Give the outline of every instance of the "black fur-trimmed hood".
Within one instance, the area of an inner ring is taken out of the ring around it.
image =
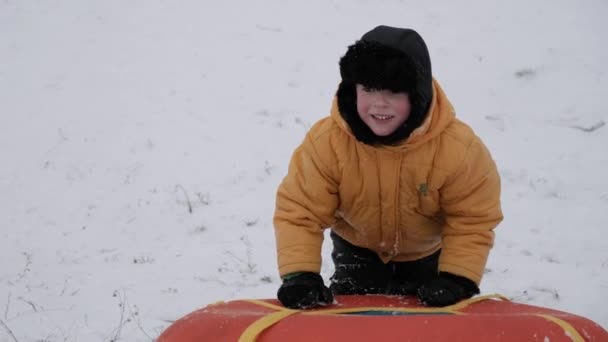
[[[367,144],[374,145],[380,144],[389,145],[394,145],[404,140],[418,127],[422,124],[427,114],[433,95],[431,64],[428,50],[422,37],[415,30],[383,26],[379,26],[365,34],[354,44],[349,47],[346,53],[340,60],[340,72],[342,80],[336,94],[340,113],[357,139]],[[374,89],[386,89],[397,92],[404,91],[408,93],[412,106],[410,116],[403,125],[390,135],[384,137],[375,135],[367,125],[362,121],[357,112],[355,85],[358,83]]]

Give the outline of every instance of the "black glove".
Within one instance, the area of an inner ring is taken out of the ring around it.
[[[333,296],[329,288],[325,286],[322,278],[319,274],[311,272],[304,272],[285,280],[279,289],[277,295],[280,302],[286,307],[292,309],[307,309],[319,306],[331,304],[333,301]]]
[[[428,280],[417,290],[417,296],[422,303],[428,306],[445,306],[450,305],[471,297],[479,293],[479,288],[474,282],[464,277],[445,272],[441,272],[437,277]]]

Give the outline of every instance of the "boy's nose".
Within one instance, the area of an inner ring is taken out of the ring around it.
[[[372,103],[374,105],[379,106],[383,106],[387,105],[388,102],[386,98],[382,92],[377,92],[373,94]]]

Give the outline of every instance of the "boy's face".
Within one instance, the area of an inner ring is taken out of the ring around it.
[[[378,136],[388,136],[403,124],[409,117],[411,110],[411,105],[408,94],[404,92],[394,93],[389,90],[383,90],[369,89],[360,84],[356,84],[357,108],[358,113],[364,123]]]

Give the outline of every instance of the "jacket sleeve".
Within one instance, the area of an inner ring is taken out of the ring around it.
[[[489,152],[479,138],[475,137],[468,147],[463,159],[453,174],[449,176],[441,190],[440,204],[444,213],[445,225],[442,234],[442,250],[439,262],[439,271],[447,272],[468,278],[479,285],[481,280],[488,256],[494,240],[494,234],[493,230],[503,219],[500,203],[500,178],[495,164]]]
[[[331,155],[331,151],[325,151],[323,160],[315,147],[315,143],[309,133],[302,144],[295,151],[291,159],[287,175],[280,185],[277,192],[274,222],[279,272],[281,276],[298,271],[307,271],[319,273],[321,268],[321,250],[323,239],[323,230],[333,223],[336,209],[338,205],[338,185],[333,172],[327,165],[335,167],[336,162],[327,157]],[[329,145],[321,147],[329,149]]]

